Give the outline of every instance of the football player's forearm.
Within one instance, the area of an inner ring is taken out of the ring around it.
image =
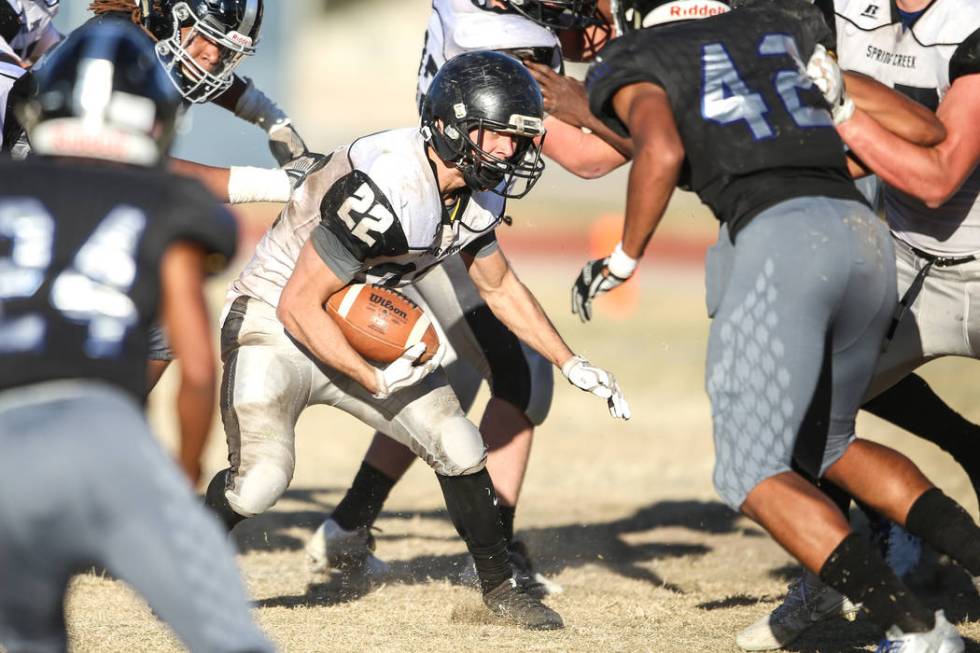
[[[229,203],[229,190],[230,169],[211,166],[176,158],[170,158],[168,167],[174,173],[192,178],[200,182],[221,202]]]
[[[663,160],[655,149],[647,147],[639,150],[629,173],[626,215],[622,243],[623,250],[629,257],[638,260],[642,257],[649,241],[663,216],[679,177],[680,161]]]
[[[535,297],[513,273],[509,272],[498,287],[482,295],[484,299],[496,317],[522,341],[558,367],[574,355],[555,328]]]
[[[847,71],[844,76],[847,91],[858,108],[864,111],[884,128],[909,142],[924,146],[936,145],[946,139],[946,129],[933,112],[923,105],[899,93],[869,77]]]
[[[593,134],[588,134],[575,127],[556,121],[557,125],[548,127],[549,131],[545,138],[543,145],[543,153],[573,174],[583,179],[594,179],[602,177],[625,163],[627,159],[612,146]]]
[[[886,183],[918,198],[931,207],[940,206],[959,185],[953,186],[942,162],[941,152],[936,148],[925,148],[908,142],[883,127],[867,114],[858,109],[851,119],[838,126],[838,133],[859,158]]]
[[[212,422],[217,381],[209,318],[202,288],[204,280],[204,251],[188,243],[175,243],[169,247],[161,262],[162,307],[163,323],[167,330],[171,348],[179,362],[181,377],[176,402],[181,435],[179,457],[179,463],[193,484],[197,482],[200,470],[200,460]]]
[[[592,114],[590,112],[586,126],[593,134],[597,138],[601,140],[613,148],[626,160],[632,159],[634,153],[633,140],[619,136]]]
[[[303,304],[284,298],[277,309],[277,315],[287,332],[324,364],[352,378],[373,393],[378,389],[374,370],[350,345],[338,327],[318,304]]]

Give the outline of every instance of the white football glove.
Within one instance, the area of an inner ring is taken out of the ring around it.
[[[610,414],[615,418],[630,419],[631,413],[629,405],[612,374],[604,369],[591,365],[586,359],[579,356],[574,356],[562,365],[561,371],[571,384],[600,398],[606,399]]]
[[[830,106],[834,124],[838,125],[850,119],[855,111],[855,105],[847,94],[841,70],[835,56],[828,51],[824,46],[817,44],[806,68],[806,74],[817,86]]]
[[[415,384],[439,367],[445,354],[445,347],[441,344],[431,359],[422,365],[415,362],[423,355],[427,347],[425,343],[421,342],[410,347],[397,359],[383,369],[375,368],[378,390],[373,396],[377,399],[385,399],[395,392]]]

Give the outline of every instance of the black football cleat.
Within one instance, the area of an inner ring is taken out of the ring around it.
[[[495,614],[513,623],[529,629],[540,630],[551,630],[564,628],[564,624],[560,615],[526,592],[512,577],[484,595],[483,600],[488,609]]]

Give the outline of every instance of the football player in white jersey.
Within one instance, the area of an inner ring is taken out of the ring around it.
[[[948,136],[933,147],[916,146],[884,130],[859,109],[837,129],[852,151],[852,171],[858,174],[876,173],[883,183],[881,189],[885,215],[894,236],[900,300],[889,334],[890,340],[878,364],[865,408],[941,446],[966,468],[976,491],[980,477],[980,451],[976,446],[980,428],[948,409],[912,371],[923,363],[945,355],[980,357],[980,201],[980,169],[980,136],[975,117],[980,98],[980,7],[968,0],[898,0],[880,3],[873,0],[834,0],[824,10],[834,15],[840,68],[869,75],[936,111]],[[736,641],[743,650],[768,650],[786,645],[815,622],[853,609],[845,599],[809,574],[795,583],[782,606],[739,633]],[[912,549],[911,560],[893,560],[906,571],[915,563],[919,544],[895,526],[885,527],[889,547]],[[946,531],[944,523],[936,521],[935,530]]]
[[[535,427],[543,422],[549,410],[553,384],[550,364],[525,346],[495,318],[472,283],[460,258],[455,256],[412,288],[447,331],[452,348],[447,367],[451,383],[465,410],[470,410],[481,381],[488,380],[492,395],[479,426],[489,451],[487,466],[494,483],[517,576],[529,591],[540,596],[561,591],[561,587],[533,570],[525,544],[513,538],[514,516],[525,474]],[[522,59],[536,77],[541,69],[554,72],[563,69],[563,47],[568,47],[577,55],[606,31],[608,25],[595,0],[574,0],[513,2],[498,0],[434,0],[422,53],[416,99],[421,108],[434,76],[446,62],[461,54],[479,50],[504,51]],[[359,570],[382,572],[386,565],[374,556],[370,529],[392,487],[415,460],[411,451],[377,432],[346,495],[309,541],[307,551],[314,571],[356,562]],[[543,153],[581,177],[593,177],[624,163],[631,145],[594,118],[588,125],[592,134],[547,115],[543,124],[549,134],[543,142]]]
[[[16,103],[11,96],[19,87],[23,96],[27,90],[15,84],[36,61],[63,37],[51,23],[59,8],[59,0],[0,0],[0,151],[12,153],[19,158],[23,156],[23,145],[17,145],[23,131],[13,115],[13,108]]]
[[[532,77],[517,59],[495,52],[476,52],[458,56],[438,73],[422,107],[422,128],[391,130],[363,137],[334,152],[325,166],[308,177],[257,248],[255,256],[231,287],[222,330],[224,373],[221,407],[230,451],[230,468],[217,474],[207,490],[207,501],[230,527],[273,506],[289,485],[294,467],[294,428],[300,413],[311,404],[332,404],[391,436],[431,465],[438,476],[451,518],[474,559],[486,606],[511,621],[532,628],[561,628],[561,618],[514,581],[479,430],[466,419],[455,394],[438,366],[441,352],[424,365],[413,365],[424,345],[411,347],[400,359],[383,368],[372,366],[353,350],[322,307],[328,298],[354,280],[402,287],[438,270],[437,266],[458,251],[482,298],[502,322],[578,387],[605,400],[613,417],[629,418],[629,409],[612,375],[571,353],[527,288],[517,278],[497,244],[494,230],[501,220],[506,197],[524,196],[541,174],[540,147],[533,140],[543,135],[541,95]]]

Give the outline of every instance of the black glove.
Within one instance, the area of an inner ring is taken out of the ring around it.
[[[605,258],[593,260],[584,265],[573,286],[571,295],[572,303],[572,312],[580,317],[582,322],[590,321],[592,315],[592,302],[595,297],[620,285],[628,279],[615,276],[608,271],[609,256]]]

